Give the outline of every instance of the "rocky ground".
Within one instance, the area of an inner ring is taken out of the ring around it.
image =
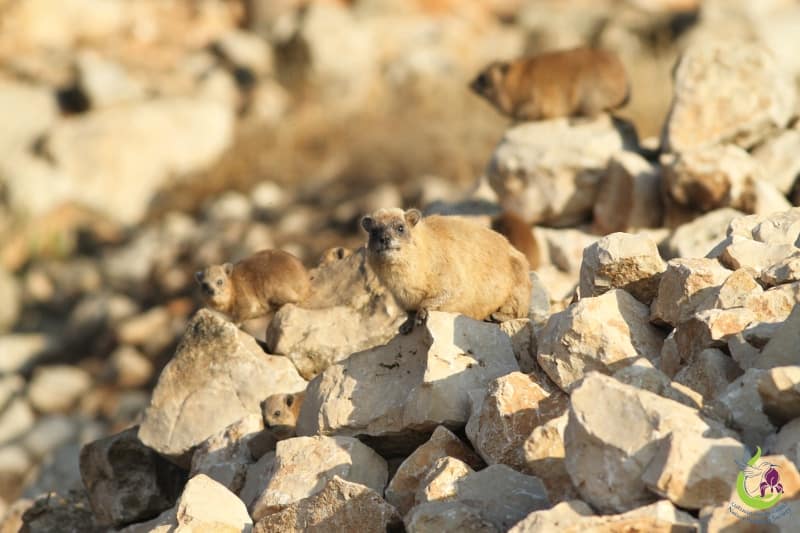
[[[796,531],[800,502],[800,216],[797,54],[800,7],[793,1],[673,0],[314,1],[0,0],[0,316],[0,531],[455,531]],[[486,219],[506,208],[529,222],[540,251],[529,318],[493,325],[438,311],[408,337],[396,335],[404,315],[365,264],[362,252],[317,267],[326,247],[363,245],[358,216],[382,206],[407,206]],[[633,100],[618,116],[510,125],[464,87],[471,76],[489,60],[587,42],[618,51],[631,72]],[[296,253],[313,271],[313,297],[302,306],[286,305],[272,319],[247,322],[242,329],[198,305],[193,271],[273,246]],[[305,391],[295,435],[284,439],[264,423],[261,403],[267,396]],[[781,502],[760,514],[737,491],[737,477],[757,446],[764,453],[741,483],[755,495],[769,467],[778,471]]]

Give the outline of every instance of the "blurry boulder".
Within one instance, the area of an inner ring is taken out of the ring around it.
[[[84,370],[76,366],[68,365],[49,365],[36,368],[28,390],[28,397],[33,407],[43,413],[66,412],[88,391],[92,384],[91,376]]]
[[[93,50],[83,50],[77,55],[76,63],[80,88],[87,97],[92,108],[100,108],[142,100],[146,95],[146,90],[143,84],[131,77],[123,66],[108,59]]]
[[[433,501],[416,506],[404,518],[405,528],[408,533],[498,533],[502,530],[483,517],[481,512],[473,506],[456,501]]]
[[[661,182],[660,170],[635,152],[623,151],[612,156],[600,181],[596,198],[593,208],[593,229],[596,233],[603,234],[660,226],[662,221]]]
[[[771,440],[769,448],[772,453],[785,455],[790,460],[797,466],[800,462],[800,418],[791,421],[784,425],[780,430]]]
[[[492,379],[518,370],[510,338],[497,325],[478,321],[459,315],[431,311],[425,325],[414,329],[410,335],[398,335],[387,344],[354,354],[342,361],[331,366],[309,383],[297,426],[297,435],[331,434],[370,437],[370,443],[382,450],[410,452],[437,426],[444,423],[453,428],[463,427],[469,417],[470,405],[468,391],[485,388]]]
[[[0,412],[0,444],[4,444],[21,436],[34,426],[35,419],[35,415],[28,402],[23,398],[18,396],[14,396],[7,401]]]
[[[274,62],[272,51],[267,41],[255,34],[245,31],[236,29],[223,34],[215,42],[213,46],[226,60],[239,69],[245,69],[253,76],[260,77],[270,73]]]
[[[16,322],[19,316],[21,305],[21,291],[19,285],[13,276],[7,272],[0,265],[0,302],[4,302],[0,309],[0,335],[9,331]]]
[[[207,310],[200,310],[190,322],[173,358],[163,370],[154,390],[149,407],[145,411],[138,437],[148,446],[188,468],[192,450],[209,437],[250,414],[261,414],[260,401],[272,394],[296,392],[305,388],[305,383],[287,358],[266,354],[252,337],[242,332],[233,324]]]
[[[612,155],[635,142],[618,128],[610,117],[603,115],[595,120],[572,125],[567,119],[560,119],[520,124],[508,130],[496,148],[487,169],[488,181],[497,194],[503,207],[519,215],[528,223],[543,223],[554,226],[569,226],[588,218],[591,214],[599,184]]]
[[[797,247],[791,244],[769,244],[736,236],[732,236],[727,245],[722,245],[719,261],[729,269],[749,268],[758,278],[761,272],[789,256],[799,251]]]
[[[663,246],[662,255],[665,259],[680,258],[697,258],[706,257],[726,236],[728,227],[733,220],[745,214],[732,208],[722,208],[707,213],[679,226],[666,241]]]
[[[763,403],[763,411],[778,425],[782,425],[792,420],[800,417],[800,364],[791,366],[774,367],[762,374],[758,384],[758,391]]]
[[[19,531],[30,533],[49,533],[55,531],[75,532],[94,531],[99,529],[85,495],[76,492],[63,495],[54,492],[50,492],[37,498],[22,514],[22,527]]]
[[[58,116],[58,109],[55,94],[47,88],[24,83],[9,81],[3,79],[0,83],[0,114],[5,117],[7,122],[0,134],[0,153],[3,159],[7,158],[14,152],[27,151],[32,149],[32,145],[37,138],[44,133],[55,123]],[[4,175],[0,170],[0,182],[15,179],[13,175]]]
[[[780,132],[775,136],[768,139],[753,150],[752,155],[760,164],[764,171],[763,178],[775,186],[780,193],[786,195],[791,192],[800,172],[800,159],[796,156],[800,148],[800,129],[789,129]]]

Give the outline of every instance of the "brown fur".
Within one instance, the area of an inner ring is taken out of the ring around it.
[[[265,399],[261,404],[263,418],[265,426],[270,429],[275,437],[279,440],[287,439],[295,436],[296,432],[296,424],[305,396],[305,391],[301,391],[293,394],[278,394],[272,395]]]
[[[506,237],[510,243],[514,247],[525,255],[532,270],[538,269],[540,263],[540,252],[538,243],[534,237],[531,226],[525,222],[522,218],[510,211],[504,211],[503,213],[492,220],[492,229]]]
[[[409,313],[409,319],[401,329],[401,333],[409,333],[414,325],[425,321],[428,311],[437,310],[458,313],[480,320],[489,319],[502,320],[527,316],[530,298],[529,265],[524,255],[512,247],[503,236],[472,221],[463,218],[434,215],[423,219],[417,209],[405,211],[395,208],[378,210],[362,219],[362,226],[369,234],[367,257],[370,265],[381,281],[392,293],[400,306]]]
[[[349,256],[353,253],[350,249],[343,247],[333,247],[324,251],[320,258],[319,265],[320,267],[334,263],[337,261],[344,259]]]
[[[594,116],[601,112],[615,109],[626,104],[629,96],[629,83],[625,69],[618,57],[612,52],[584,47],[546,53],[509,62],[495,62],[487,66],[471,84],[471,89],[494,105],[500,112],[517,120],[538,120],[562,117]]]
[[[228,315],[239,325],[242,321],[267,315],[275,311],[284,304],[302,302],[310,293],[310,277],[304,266],[295,256],[280,250],[263,250],[235,264],[212,265],[194,275],[202,289],[204,302],[208,307]]]

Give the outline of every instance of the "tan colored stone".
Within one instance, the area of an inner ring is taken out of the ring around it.
[[[757,319],[756,315],[747,308],[735,308],[731,309],[711,309],[700,311],[677,327],[675,331],[675,342],[682,361],[691,361],[694,357],[705,349],[714,347],[718,348],[726,346],[728,338],[740,332]]]
[[[766,371],[760,378],[758,385],[758,392],[763,402],[763,410],[776,424],[781,425],[796,418],[800,417],[800,366],[795,366],[774,367]]]
[[[457,501],[435,501],[415,506],[404,520],[407,533],[499,533],[501,530],[493,525],[490,521],[484,519],[479,511],[471,506]]]
[[[761,271],[760,281],[766,285],[771,287],[785,283],[800,281],[800,250],[798,250]]]
[[[706,257],[712,253],[714,258],[720,254],[714,249],[726,235],[731,221],[744,215],[741,211],[730,208],[722,208],[710,212],[681,224],[666,241],[663,249],[664,259],[681,258],[697,258]]]
[[[800,361],[800,306],[795,306],[787,318],[774,332],[755,361],[756,368],[768,369],[773,367],[782,366],[797,365]]]
[[[523,444],[524,472],[539,477],[545,485],[551,502],[558,502],[572,499],[578,496],[566,469],[565,456],[564,435],[568,419],[567,413],[559,417],[551,420],[535,428],[529,437]]]
[[[655,367],[647,359],[637,359],[634,363],[627,367],[621,369],[614,373],[613,377],[621,382],[640,389],[649,391],[695,409],[702,409],[703,399],[700,394],[678,383],[672,382],[669,377]]]
[[[500,323],[500,329],[508,334],[511,339],[515,357],[519,366],[521,372],[526,373],[537,372],[537,374],[543,374],[536,361],[537,343],[533,322],[529,319],[515,319],[506,321]]]
[[[703,399],[707,401],[715,398],[732,382],[741,375],[742,371],[730,356],[715,348],[710,348],[702,351],[689,361],[674,377],[675,382],[687,386],[701,395]]]
[[[674,259],[667,262],[666,269],[661,278],[658,289],[658,295],[651,305],[651,319],[656,322],[675,326],[689,319],[699,309],[711,306],[709,302],[713,297],[714,288],[720,285],[730,276],[731,272],[720,265],[716,260],[697,258],[689,259]]]
[[[764,370],[751,368],[729,385],[716,399],[715,405],[731,426],[738,430],[741,436],[741,441],[750,447],[760,446],[768,435],[774,433],[776,429],[764,412],[764,405],[759,392],[759,384],[765,374]]]
[[[634,152],[623,151],[616,154],[610,159],[605,172],[600,181],[597,198],[593,208],[593,229],[598,235],[641,228],[659,227],[662,221],[661,180],[658,169],[638,154]]]
[[[475,471],[461,460],[447,456],[437,459],[426,472],[425,476],[421,479],[414,498],[414,506],[433,501],[454,500],[457,495],[457,481]]]
[[[723,250],[719,257],[720,262],[726,267],[734,270],[742,268],[749,268],[756,276],[760,277],[762,271],[777,263],[786,257],[798,252],[798,248],[791,244],[770,244],[734,236],[729,244]]]

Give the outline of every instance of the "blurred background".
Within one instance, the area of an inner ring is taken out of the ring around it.
[[[81,444],[132,425],[149,399],[149,391],[198,303],[192,273],[205,265],[239,259],[259,249],[278,247],[293,252],[312,268],[328,246],[357,246],[364,240],[357,227],[360,214],[381,206],[424,207],[436,201],[455,202],[473,195],[497,144],[512,123],[467,89],[468,82],[490,61],[589,43],[618,52],[631,76],[632,100],[618,115],[632,122],[644,147],[657,148],[672,96],[671,71],[681,51],[698,39],[717,36],[738,41],[759,41],[771,50],[781,69],[795,80],[800,72],[800,3],[788,0],[167,0],[0,0],[0,516],[15,499],[79,487],[78,454]],[[553,299],[565,298],[578,278],[573,259],[551,254],[541,264],[563,273]],[[571,233],[547,238],[571,242],[574,257],[597,235],[584,221]],[[263,338],[264,322],[248,325],[253,334]]]

